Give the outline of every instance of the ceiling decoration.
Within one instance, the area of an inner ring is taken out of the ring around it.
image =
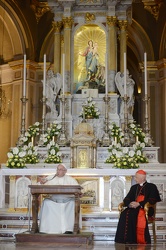
[[[144,8],[150,12],[156,20],[157,22],[159,15],[159,11],[161,6],[163,2],[163,0],[142,0],[143,4],[144,4]]]
[[[30,8],[31,6],[31,8],[34,12],[36,17],[37,23],[38,23],[40,19],[46,12],[50,11],[50,9],[47,2],[45,1],[46,2],[41,2],[37,0],[31,0]]]

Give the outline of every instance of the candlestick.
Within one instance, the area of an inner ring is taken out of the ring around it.
[[[23,78],[23,97],[26,97],[26,55],[24,55],[24,65]]]
[[[144,56],[144,76],[145,80],[144,78],[145,84],[144,82],[145,86],[145,95],[147,95],[147,55],[145,51]]]
[[[126,88],[126,53],[124,53],[124,95],[128,94],[127,93]]]
[[[43,76],[43,96],[46,96],[46,54],[44,54],[44,63]]]
[[[105,55],[105,93],[107,96],[108,92],[108,88],[107,75],[107,55]]]
[[[63,66],[62,71],[63,71],[62,75],[63,79],[63,95],[65,92],[65,54],[63,54]]]

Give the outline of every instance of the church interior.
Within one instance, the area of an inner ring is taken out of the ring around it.
[[[82,233],[91,232],[95,242],[113,242],[119,216],[118,206],[134,182],[134,176],[137,168],[144,169],[147,173],[147,180],[157,185],[162,201],[157,204],[155,227],[157,241],[162,245],[157,249],[165,249],[166,233],[166,118],[166,0],[134,0],[130,1],[82,0],[23,0],[0,0],[0,154],[0,239],[15,239],[16,234],[30,230],[32,224],[30,190],[28,185],[37,185],[39,177],[53,174],[58,163],[64,163],[68,170],[68,174],[76,178],[83,189],[83,197],[81,198],[82,228]],[[132,163],[128,162],[128,157],[132,157]],[[153,240],[154,238],[151,225],[150,230]]]

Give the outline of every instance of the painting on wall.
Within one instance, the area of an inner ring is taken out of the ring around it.
[[[73,89],[74,93],[78,94],[82,92],[82,89],[98,89],[98,93],[105,93],[105,73],[106,51],[106,36],[105,32],[102,28],[97,25],[84,25],[79,28],[76,32],[74,36],[74,84]]]
[[[82,194],[83,194],[80,200],[81,204],[82,205],[99,206],[99,178],[95,178],[81,177],[76,177],[76,179],[81,187],[83,188],[82,190]]]

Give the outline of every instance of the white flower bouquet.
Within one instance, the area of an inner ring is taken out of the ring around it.
[[[62,163],[61,154],[61,152],[59,152],[59,145],[53,141],[51,141],[47,146],[48,151],[48,155],[44,162],[47,163]]]
[[[38,149],[38,147],[37,146],[33,146],[31,142],[27,145],[29,146],[25,145],[23,148],[23,149],[26,153],[25,158],[25,162],[29,164],[35,164],[39,162]]]
[[[25,166],[25,158],[26,152],[21,148],[15,147],[11,149],[10,152],[7,153],[8,159],[6,165],[9,168],[24,168]]]
[[[115,124],[117,123],[112,123],[109,127],[110,132],[110,136],[117,139],[117,142],[119,142],[123,143],[124,139],[124,133],[123,133],[121,128],[120,127]]]
[[[99,110],[96,106],[96,104],[93,100],[92,97],[88,97],[87,101],[83,104],[82,110],[79,116],[83,118],[84,116],[86,120],[86,118],[90,118],[94,119],[92,118],[98,119],[100,114]]]
[[[128,125],[129,131],[132,135],[138,138],[138,141],[143,142],[147,143],[146,142],[146,138],[145,134],[139,124],[133,123],[129,123]]]

